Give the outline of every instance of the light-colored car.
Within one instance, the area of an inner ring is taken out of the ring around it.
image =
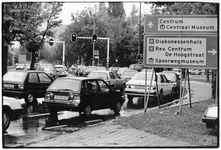
[[[59,73],[59,77],[64,77],[68,75],[68,72],[66,66],[62,65],[54,65],[54,68],[57,70],[55,71]]]
[[[125,85],[125,81],[118,76],[115,72],[107,71],[93,71],[89,73],[87,77],[92,78],[98,78],[102,79],[106,82],[111,86],[113,90],[121,90],[119,91],[124,92]]]
[[[219,123],[218,116],[218,106],[216,103],[214,104],[209,105],[205,111],[203,117],[202,115],[202,120],[205,124],[206,122],[206,127],[209,128],[216,128],[214,127],[218,126],[218,121]]]
[[[11,121],[19,119],[19,118],[22,113],[23,108],[22,107],[19,101],[17,101],[13,98],[8,97],[4,96],[3,97],[3,127],[4,125],[3,130],[5,131],[9,128],[10,124]]]
[[[126,82],[130,80],[138,71],[136,70],[126,69],[128,70],[124,70],[121,75],[121,79],[124,79],[125,81]]]
[[[118,72],[116,72],[119,77],[120,77],[123,71],[128,69],[128,67],[121,67],[116,71]]]
[[[172,97],[170,98],[172,101],[174,92],[173,89],[173,83],[172,83],[167,79],[165,75],[161,73],[157,73],[157,79],[154,74],[153,77],[151,88],[150,85],[152,74],[151,72],[147,72],[147,76],[146,78],[147,88],[146,89],[147,95],[150,87],[150,94],[149,92],[150,97],[157,98],[158,94],[161,101],[164,99],[162,98],[168,96]],[[129,103],[130,102],[131,102],[134,97],[144,97],[145,93],[145,72],[139,72],[133,76],[133,78],[126,83],[125,94],[127,95]],[[157,94],[156,79],[157,81],[158,88],[158,92]]]

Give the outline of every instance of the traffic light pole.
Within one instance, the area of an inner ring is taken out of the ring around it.
[[[103,40],[107,40],[107,59],[106,57],[107,61],[107,68],[109,68],[109,44],[110,38],[97,37],[97,39]],[[92,39],[92,37],[76,37],[79,39]],[[94,46],[93,48],[93,59],[94,57]],[[93,43],[93,45],[94,45],[94,44]]]
[[[62,65],[65,65],[65,41],[50,41],[50,42],[55,43],[62,43],[63,45],[63,54],[62,61]],[[49,42],[48,42],[48,43],[49,43]]]

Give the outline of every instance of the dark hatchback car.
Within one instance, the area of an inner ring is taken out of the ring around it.
[[[66,77],[62,78],[59,78],[54,81],[47,89],[43,103],[44,106],[49,109],[51,116],[53,116],[57,115],[57,112],[66,110],[71,111],[79,112],[79,114],[85,116],[89,116],[93,110],[104,109],[109,108],[115,112],[115,114],[119,114],[121,107],[125,100],[124,96],[121,92],[115,91],[114,92],[111,88],[104,80],[100,79],[92,79],[84,77]]]
[[[43,71],[27,70],[17,70],[13,71],[8,71],[3,77],[3,96],[13,97],[18,98],[24,98],[26,103],[28,104],[32,104],[37,102],[37,99],[35,98],[39,98],[44,97],[46,90],[51,83],[52,83],[52,79],[44,72]]]

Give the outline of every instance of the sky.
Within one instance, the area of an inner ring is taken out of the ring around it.
[[[99,3],[91,3],[83,2],[85,3],[76,2],[70,3],[72,2],[68,2],[63,4],[63,9],[61,13],[60,14],[60,19],[64,20],[63,21],[63,24],[66,25],[70,24],[71,22],[71,13],[77,13],[75,12],[80,11],[82,10],[86,7],[94,7],[95,4],[97,4],[97,8]],[[129,16],[130,13],[132,9],[132,5],[135,4],[136,8],[138,8],[138,11],[140,7],[140,3],[139,2],[135,3],[129,2],[124,2],[124,8],[127,16]],[[142,3],[141,4],[141,12],[144,13],[149,13],[150,9],[150,6],[146,4]]]

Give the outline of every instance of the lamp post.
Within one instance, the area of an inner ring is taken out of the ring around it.
[[[63,52],[62,61],[62,65],[65,65],[65,41],[50,41],[50,42],[57,43],[62,43],[63,45]],[[48,43],[49,43],[49,42],[48,42]]]

